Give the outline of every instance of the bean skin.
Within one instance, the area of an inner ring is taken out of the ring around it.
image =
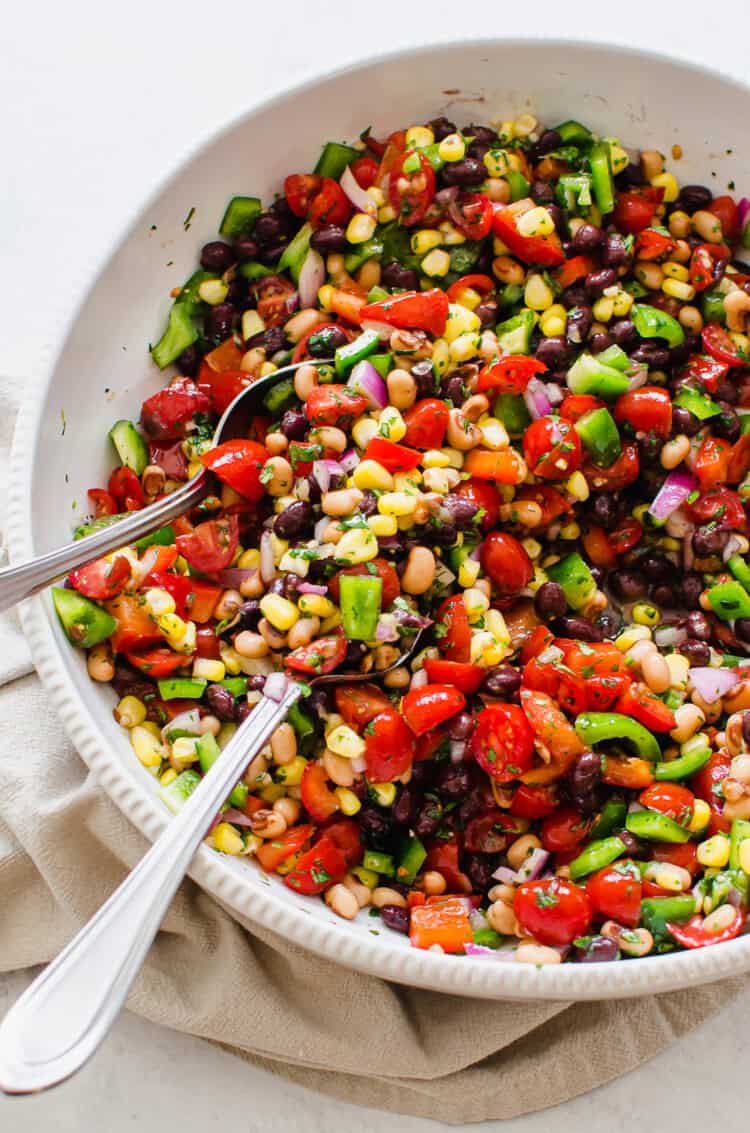
[[[563,616],[567,609],[567,601],[562,587],[557,582],[547,581],[540,586],[535,595],[534,606],[537,613],[544,620]]]
[[[550,627],[555,635],[590,642],[597,642],[603,640],[603,633],[600,627],[582,617],[570,615],[554,619]]]

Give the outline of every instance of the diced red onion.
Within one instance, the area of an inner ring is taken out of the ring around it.
[[[469,919],[472,929],[476,930],[485,929],[489,926],[485,915],[481,910],[472,908],[472,909],[469,915]]]
[[[731,905],[735,908],[742,908],[743,904],[743,895],[735,886],[731,886],[727,892],[727,898],[726,896],[727,903]]]
[[[742,545],[739,538],[736,534],[731,534],[727,542],[722,553],[722,561],[726,562],[738,552]]]
[[[382,377],[373,364],[367,358],[357,362],[353,368],[347,384],[348,389],[365,398],[368,402],[370,409],[381,410],[387,405],[389,400],[386,384]]]
[[[200,719],[200,714],[198,709],[189,709],[173,718],[162,728],[161,733],[163,737],[178,730],[192,732],[199,735]]]
[[[693,475],[683,469],[675,469],[669,473],[659,491],[649,507],[649,513],[659,522],[666,521],[672,513],[680,507],[698,487],[698,481]]]
[[[562,388],[559,384],[550,382],[551,383],[545,383],[545,387],[550,403],[554,406],[561,404],[564,399],[565,394]]]
[[[480,945],[473,943],[465,943],[463,947],[466,955],[486,959],[493,959],[498,961],[503,959],[503,954],[497,949],[493,949],[486,946]]]
[[[283,673],[277,672],[273,672],[267,678],[263,690],[264,696],[275,701],[280,702],[283,698],[289,686],[287,678]]]
[[[288,313],[291,314],[295,312],[300,306],[300,298],[299,293],[296,291],[287,296],[285,300],[285,306]]]
[[[655,644],[660,648],[677,648],[687,640],[689,635],[685,627],[674,625],[666,625],[655,628],[653,636]]]
[[[351,760],[351,767],[355,774],[363,774],[367,769],[367,763],[366,758],[362,756]]]
[[[493,878],[503,884],[510,885],[517,885],[519,880],[517,873],[508,867],[506,866],[501,866],[496,869],[492,875]]]
[[[469,558],[474,561],[480,561],[482,552],[483,543],[480,542],[469,554]]]
[[[297,584],[297,592],[304,594],[312,594],[321,596],[325,596],[328,591],[328,586],[323,584],[315,584],[307,582],[302,582]]]
[[[343,475],[345,471],[339,462],[327,459],[313,461],[312,472],[319,487],[322,494],[329,491],[332,476]]]
[[[361,324],[362,331],[372,331],[378,334],[380,340],[385,342],[389,341],[394,328],[385,322],[371,319],[364,319]]]
[[[538,378],[532,377],[529,382],[527,387],[523,394],[524,400],[529,413],[532,419],[536,420],[549,414],[552,408],[545,385]]]
[[[270,531],[264,531],[260,540],[260,572],[262,581],[268,585],[275,577],[276,573],[274,559],[272,540],[272,536]]]
[[[632,391],[637,389],[646,384],[648,377],[648,366],[642,363],[631,363],[629,370],[629,380],[628,391]]]
[[[325,514],[316,523],[314,529],[314,538],[318,543],[322,542],[324,533],[331,522],[331,518]]]
[[[243,812],[231,807],[219,814],[218,820],[222,822],[228,822],[234,825],[248,828],[252,826],[252,818]]]
[[[710,704],[714,703],[722,697],[740,681],[739,675],[731,668],[694,667],[688,671],[688,684],[691,689],[697,691],[706,703]]]
[[[628,814],[635,813],[646,809],[643,805],[638,802],[634,800],[629,803],[628,808]]]
[[[342,455],[339,462],[342,469],[348,473],[353,472],[360,462],[360,457],[354,449],[350,449]]]
[[[457,197],[459,190],[459,186],[450,186],[440,190],[436,193],[434,199],[437,204],[444,207],[449,205]],[[462,227],[464,222],[463,220],[462,220]]]
[[[301,267],[298,281],[299,301],[302,308],[316,308],[318,292],[325,282],[326,274],[325,264],[321,255],[311,247],[307,253]]]
[[[359,185],[349,166],[347,166],[340,178],[339,183],[343,191],[351,203],[360,211],[372,216],[377,216],[377,207],[373,198],[368,192]]]
[[[399,637],[398,630],[394,619],[381,616],[377,623],[375,637],[377,641],[385,643],[398,641]]]
[[[546,866],[550,856],[548,852],[540,848],[536,848],[527,857],[517,872],[518,879],[521,882],[538,879]]]
[[[744,196],[737,204],[737,223],[741,233],[744,229],[750,216],[750,200]]]
[[[410,689],[414,689],[423,687],[429,683],[429,678],[426,670],[422,669],[412,675],[410,683]]]
[[[466,751],[466,741],[462,740],[450,740],[450,760],[452,764],[459,764],[463,762]]]
[[[217,582],[222,586],[226,588],[239,589],[242,583],[257,573],[256,568],[227,568],[217,573]]]

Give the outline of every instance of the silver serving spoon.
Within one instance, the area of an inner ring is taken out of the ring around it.
[[[174,492],[143,509],[131,513],[124,518],[85,537],[29,561],[0,570],[0,611],[7,609],[38,592],[79,566],[136,541],[158,529],[198,505],[210,493],[211,477],[204,469]],[[309,362],[305,361],[285,366],[258,380],[237,395],[219,420],[212,444],[217,445],[230,439],[247,436],[251,420],[260,411],[263,397],[282,379]],[[314,359],[313,364],[329,364],[332,359]]]

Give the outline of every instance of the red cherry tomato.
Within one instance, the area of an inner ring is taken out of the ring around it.
[[[565,257],[559,237],[556,232],[546,236],[524,236],[518,232],[516,218],[512,210],[506,207],[499,207],[495,213],[493,224],[495,235],[507,246],[511,253],[527,264],[536,264],[541,266],[552,267],[564,263]]]
[[[320,189],[311,200],[308,219],[314,229],[329,225],[344,226],[352,213],[352,206],[338,182],[330,178],[323,177]]]
[[[585,680],[563,666],[542,662],[538,658],[534,658],[525,667],[523,674],[523,688],[544,693],[557,703],[566,712],[573,716],[588,709],[588,699]]]
[[[545,625],[537,625],[526,637],[523,642],[520,657],[521,666],[524,666],[545,651],[554,641],[554,636]]]
[[[433,289],[423,292],[411,291],[401,292],[381,301],[367,304],[361,309],[360,316],[361,320],[373,320],[386,323],[399,329],[421,329],[437,337],[441,336],[445,329],[449,311],[449,303],[447,295],[441,289]]]
[[[224,442],[200,457],[203,465],[241,496],[252,502],[260,500],[265,495],[265,486],[261,479],[262,470],[270,455],[263,446],[251,440],[235,439]]]
[[[165,647],[159,647],[140,653],[126,652],[126,658],[131,665],[154,679],[161,679],[169,676],[185,664],[185,656],[173,652]]]
[[[111,599],[124,588],[131,575],[130,561],[123,555],[116,555],[112,561],[105,558],[95,560],[71,572],[68,576],[68,580],[76,591],[85,596],[97,600]]]
[[[695,248],[691,257],[689,269],[690,281],[696,291],[700,292],[711,286],[718,277],[717,266],[727,261],[730,257],[730,250],[724,243],[718,244],[705,244],[699,245]]]
[[[470,662],[470,647],[472,634],[464,601],[462,595],[455,595],[445,600],[438,610],[436,626],[438,634],[438,646],[447,660],[463,663]]]
[[[523,451],[531,472],[547,480],[566,480],[579,466],[582,456],[582,450],[579,435],[571,423],[560,417],[546,416],[533,422],[526,431],[523,438]]]
[[[582,471],[590,487],[595,491],[606,491],[613,492],[622,491],[636,480],[639,473],[640,463],[637,444],[629,442],[622,444],[622,451],[620,456],[609,468],[603,468],[588,460],[584,463]]]
[[[740,909],[734,909],[732,919],[726,927],[715,933],[708,932],[704,926],[706,919],[699,915],[692,917],[686,924],[679,924],[668,922],[666,926],[673,938],[684,947],[691,950],[721,943],[734,939],[738,936],[745,922],[745,912]]]
[[[322,835],[334,842],[344,856],[350,868],[362,861],[363,849],[360,838],[359,824],[350,818],[336,818],[326,821],[321,831]]]
[[[532,377],[547,370],[547,365],[527,355],[507,355],[493,360],[480,371],[477,383],[477,392],[493,391],[499,393],[507,393],[518,394],[523,393]]]
[[[642,895],[642,884],[639,869],[634,863],[624,862],[617,865],[605,867],[590,877],[586,883],[586,889],[594,910],[604,918],[613,920],[628,927],[636,927],[640,920],[640,907]]]
[[[463,234],[468,239],[477,241],[484,239],[489,233],[492,227],[494,213],[492,203],[488,197],[481,193],[476,192],[460,191],[449,204],[448,209],[449,216],[453,223]]]
[[[589,524],[586,530],[582,533],[581,540],[588,559],[593,565],[609,569],[615,566],[617,557],[607,534],[603,528],[595,524]]]
[[[289,298],[296,292],[293,283],[281,275],[272,275],[261,278],[251,284],[251,293],[256,300],[256,305],[258,313],[267,328],[279,325],[286,322],[289,317]],[[228,370],[229,366],[224,366],[220,368]],[[238,363],[232,368],[237,368]]]
[[[729,369],[728,365],[721,363],[706,355],[694,354],[689,359],[681,373],[681,377],[699,382],[704,391],[710,394],[715,394],[719,384],[727,377]]]
[[[710,356],[718,362],[729,367],[747,366],[750,360],[734,343],[727,332],[719,322],[710,322],[702,329],[701,338],[704,349]]]
[[[301,851],[314,832],[315,827],[310,824],[304,824],[287,829],[284,834],[272,840],[265,841],[257,850],[255,856],[262,868],[268,873],[276,872],[279,865]]]
[[[132,469],[123,466],[113,469],[108,482],[108,492],[115,500],[119,509],[128,511],[139,510],[144,504],[144,496],[139,477]]]
[[[435,194],[435,173],[428,159],[422,154],[411,151],[402,156],[390,173],[388,187],[390,201],[402,224],[410,228],[422,220]]]
[[[555,786],[532,786],[521,783],[514,794],[510,809],[512,815],[533,820],[545,818],[554,812],[559,804]]]
[[[355,179],[362,189],[367,189],[374,185],[377,179],[379,164],[373,158],[366,156],[357,159],[351,164],[350,168]]]
[[[472,881],[459,869],[459,848],[456,841],[438,843],[429,850],[424,865],[425,870],[437,870],[445,877],[449,893],[471,893],[473,889]]]
[[[373,718],[383,711],[392,707],[390,700],[378,686],[369,683],[345,684],[337,685],[335,689],[336,710],[342,717],[345,723],[357,731],[361,731]]]
[[[614,224],[619,231],[628,234],[636,234],[647,228],[651,224],[657,207],[663,196],[663,189],[656,189],[650,187],[618,193],[613,216]]]
[[[291,174],[286,177],[284,183],[284,193],[290,209],[298,218],[307,218],[313,199],[321,188],[322,178],[316,174]]]
[[[438,659],[425,659],[424,668],[431,683],[452,685],[465,694],[472,695],[477,692],[486,674],[486,670],[475,664]]]
[[[481,555],[482,568],[495,584],[502,596],[515,594],[529,584],[534,574],[533,564],[527,552],[518,540],[505,532],[493,531],[487,535],[482,546]]]
[[[143,402],[141,413],[141,424],[148,435],[155,438],[174,437],[183,437],[188,423],[192,422],[194,415],[207,413],[210,408],[210,403],[206,394],[201,392],[192,380],[186,377],[179,377],[168,386]]]
[[[375,436],[370,441],[364,454],[364,458],[376,461],[391,472],[403,472],[412,470],[418,466],[422,458],[422,454],[416,450],[394,442],[384,437]]]
[[[710,806],[712,813],[710,823],[707,831],[709,835],[719,832],[726,833],[731,829],[731,822],[723,816],[724,802],[721,786],[729,774],[731,763],[731,757],[727,751],[722,749],[713,753],[707,763],[690,779],[690,785],[696,797],[700,798]]]
[[[615,405],[614,416],[617,423],[628,423],[635,430],[647,433],[652,432],[664,440],[670,435],[672,420],[672,403],[668,391],[658,386],[644,386],[620,396]]]
[[[482,514],[479,523],[480,529],[484,532],[489,532],[497,526],[499,520],[500,498],[496,487],[492,483],[474,478],[471,478],[460,483],[454,490],[454,494],[471,502]]]
[[[152,571],[149,578],[149,585],[166,590],[174,600],[176,614],[186,620],[190,615],[190,608],[192,601],[194,580],[190,576],[168,573],[161,571]]]
[[[540,835],[543,847],[550,852],[557,853],[571,850],[579,846],[587,837],[592,824],[592,820],[571,807],[561,807],[553,814],[546,818],[542,824]]]
[[[581,740],[553,700],[544,692],[523,687],[520,693],[520,697],[522,709],[534,733],[551,752],[552,760],[546,769],[558,771],[552,778],[557,778],[584,749]],[[529,774],[538,775],[536,771]]]
[[[707,206],[707,210],[715,215],[720,220],[723,236],[729,244],[733,244],[739,235],[738,211],[736,203],[731,196],[723,195],[717,197]]]
[[[118,506],[116,501],[110,493],[102,489],[93,488],[88,490],[87,494],[93,505],[95,510],[95,518],[99,518],[105,516],[118,514]]]
[[[300,794],[303,805],[310,816],[314,821],[319,823],[325,821],[339,809],[339,803],[334,793],[328,785],[328,780],[325,770],[320,764],[313,762],[308,762],[304,769],[300,784]]]
[[[233,371],[217,372],[203,362],[197,380],[198,389],[209,399],[211,410],[217,415],[222,415],[235,398],[253,381],[249,374],[243,371]]]
[[[609,534],[608,539],[611,546],[617,556],[621,556],[634,548],[641,540],[643,533],[643,528],[639,521],[631,517],[624,520]]]
[[[745,433],[740,436],[731,449],[727,471],[727,482],[734,484],[743,480],[750,469],[750,433]]]
[[[462,303],[462,299],[467,291],[477,292],[484,298],[495,290],[495,281],[489,276],[479,273],[461,276],[448,287],[446,293],[450,303]]]
[[[457,689],[448,685],[436,684],[429,684],[410,690],[402,700],[402,714],[415,736],[421,736],[446,721],[464,708],[466,701],[464,694]]]
[[[403,415],[407,430],[403,439],[405,444],[421,450],[440,448],[444,442],[449,416],[449,411],[444,401],[433,398],[427,398],[418,402]]]
[[[236,516],[232,515],[218,519],[210,520],[196,526],[190,534],[177,536],[176,543],[179,552],[198,572],[210,574],[215,573],[226,568],[231,564],[239,544],[238,521]]]
[[[639,232],[634,245],[634,254],[636,259],[643,260],[657,260],[668,256],[675,248],[675,241],[668,233],[660,232],[654,229],[648,228]]]
[[[411,765],[414,755],[414,737],[399,713],[389,704],[388,708],[380,712],[371,719],[365,727],[363,733],[366,745],[365,758],[367,765],[367,777],[370,782],[389,782],[405,773]]]
[[[352,425],[353,421],[364,413],[368,407],[367,399],[349,390],[345,385],[329,384],[313,387],[305,404],[306,416],[311,426],[336,426],[346,430]]]
[[[595,269],[594,261],[588,255],[577,255],[568,260],[560,267],[553,272],[554,277],[560,288],[564,290],[586,276]]]
[[[220,641],[212,627],[204,625],[197,627],[196,636],[196,655],[201,658],[215,660],[220,660],[221,656]]]
[[[693,841],[682,844],[670,843],[654,843],[651,847],[651,854],[652,860],[669,863],[685,869],[694,877],[702,868],[697,859],[697,845]]]
[[[681,825],[689,825],[694,809],[695,797],[689,789],[677,783],[664,782],[654,784],[646,789],[639,797],[640,804],[648,809],[657,811],[668,816]]]
[[[471,853],[499,853],[506,849],[510,841],[514,840],[519,832],[518,825],[505,813],[497,809],[471,820],[468,824],[464,833],[464,848]]]
[[[349,567],[344,568],[332,577],[329,583],[330,594],[334,602],[338,603],[340,599],[340,575],[371,576],[375,570],[383,585],[381,599],[382,608],[387,610],[401,592],[401,587],[399,577],[394,567],[386,560],[379,557],[367,563],[362,563]]]
[[[549,485],[535,484],[537,485],[524,484],[519,487],[516,493],[516,498],[520,500],[530,500],[536,502],[542,510],[542,518],[538,526],[539,530],[545,527],[561,516],[572,510],[572,505],[559,490]]]
[[[307,645],[299,647],[288,654],[285,659],[285,665],[295,671],[315,675],[321,675],[329,673],[339,666],[344,659],[347,647],[346,640],[336,635],[317,639]]]
[[[729,476],[730,462],[732,454],[732,445],[725,439],[708,434],[702,441],[693,462],[693,469],[697,477],[702,491],[706,492],[727,481]]]
[[[332,839],[324,836],[300,857],[291,871],[283,877],[284,883],[295,892],[310,895],[319,894],[344,877],[348,869],[346,858]]]
[[[551,946],[565,946],[571,944],[577,937],[585,935],[591,923],[592,915],[591,903],[584,889],[565,879],[555,878],[524,883],[517,888],[514,897],[514,912],[522,929],[543,944]]]
[[[522,709],[515,704],[493,704],[483,709],[478,718],[477,725],[470,739],[470,749],[479,766],[496,782],[503,783],[517,779],[532,766],[534,751],[534,734]]]
[[[571,422],[575,422],[594,409],[605,407],[605,402],[589,394],[579,394],[566,396],[560,406],[559,412],[561,417]]]

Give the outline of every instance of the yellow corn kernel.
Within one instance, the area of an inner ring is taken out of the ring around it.
[[[684,282],[689,282],[690,277],[688,268],[684,264],[670,261],[662,263],[661,267],[665,276]]]
[[[466,152],[466,145],[462,136],[457,133],[452,133],[445,137],[438,145],[438,155],[443,162],[449,163],[462,160]]]
[[[439,226],[443,244],[449,246],[454,246],[462,244],[466,242],[466,236],[449,221],[443,221]]]
[[[390,223],[392,221],[396,219],[397,215],[396,211],[391,205],[387,204],[378,209],[378,222],[382,224]]]
[[[193,477],[197,476],[203,467],[202,463],[197,460],[193,460],[188,463],[188,478],[192,479]]]
[[[296,622],[299,618],[299,609],[294,603],[277,594],[266,594],[260,601],[260,608],[263,615],[271,625],[282,633],[288,631]]]
[[[740,843],[739,852],[739,864],[741,869],[746,873],[750,874],[750,839],[745,839]]]
[[[353,478],[354,485],[361,490],[391,490],[393,486],[393,478],[390,472],[375,460],[365,459],[354,469]]]
[[[434,468],[446,468],[450,466],[450,460],[446,453],[440,450],[428,450],[422,454],[421,464],[425,469]]]
[[[320,287],[317,294],[318,304],[322,310],[330,310],[334,291],[333,285],[329,284],[325,284]]]
[[[299,597],[298,602],[299,610],[306,615],[317,616],[321,618],[325,618],[330,616],[336,608],[333,602],[329,599],[322,595],[312,594],[304,594]]]
[[[187,625],[185,621],[174,613],[165,613],[155,617],[156,624],[162,633],[172,640],[179,641],[184,638],[187,630]]]
[[[554,295],[552,290],[541,275],[537,273],[532,273],[527,280],[524,292],[524,301],[527,307],[536,311],[544,311],[554,304]]]
[[[473,624],[482,619],[489,607],[489,599],[482,589],[469,588],[463,592],[463,600],[469,622]]]
[[[182,766],[186,766],[191,763],[196,761],[198,757],[196,749],[197,737],[187,736],[181,736],[174,740],[172,744],[172,758]]]
[[[667,204],[676,201],[679,196],[679,187],[676,179],[672,173],[668,172],[662,172],[650,180],[650,184],[655,187],[664,189],[663,203]]]
[[[415,525],[415,519],[413,515],[409,515],[405,516],[397,517],[397,526],[399,531],[410,531]]]
[[[692,816],[687,828],[692,833],[699,833],[705,829],[708,825],[711,817],[711,811],[709,806],[703,799],[695,798],[693,805]],[[750,842],[747,842],[748,848],[750,851]]]
[[[212,840],[213,848],[222,853],[234,856],[240,855],[244,848],[244,843],[242,838],[235,828],[229,822],[222,822],[215,827],[212,833]]]
[[[367,194],[371,197],[376,207],[379,208],[385,204],[386,200],[384,192],[378,186],[372,185],[366,190]]]
[[[489,668],[500,663],[503,659],[505,652],[503,648],[496,640],[493,634],[485,630],[480,630],[472,634],[470,646],[470,662]]]
[[[365,213],[355,213],[348,225],[346,231],[346,238],[349,243],[354,244],[364,243],[371,238],[375,230],[376,224],[376,218]]]
[[[513,131],[515,137],[527,137],[537,129],[538,121],[535,116],[529,113],[522,113],[513,123]]]
[[[463,334],[468,333],[477,334],[482,326],[479,318],[474,312],[459,304],[450,303],[448,316],[444,333],[444,338],[449,344]]]
[[[493,256],[496,258],[502,256],[510,255],[510,250],[506,244],[498,237],[494,235],[493,240]]]
[[[641,625],[631,625],[621,632],[615,640],[615,644],[620,651],[624,653],[628,651],[637,641],[650,640],[652,636],[651,631],[647,626]]]
[[[176,779],[178,773],[173,767],[168,767],[159,777],[159,783],[162,788],[168,785]]]
[[[151,588],[145,592],[144,603],[146,612],[155,618],[175,612],[176,607],[174,599],[166,590],[159,588]]]
[[[477,335],[473,333],[464,333],[452,341],[450,345],[450,352],[451,360],[456,363],[461,364],[476,356],[479,346],[479,339]]]
[[[455,468],[457,470],[461,470],[464,463],[464,453],[450,447],[447,447],[439,450],[449,458],[449,467]]]
[[[248,309],[243,313],[241,327],[243,340],[247,340],[262,332],[266,329],[265,323],[256,309]]]
[[[560,528],[559,534],[561,538],[567,541],[578,539],[580,537],[581,531],[580,527],[577,522],[571,521]]]
[[[242,659],[232,647],[223,642],[220,642],[220,655],[228,675],[237,675],[241,673],[242,669]]]
[[[326,635],[338,627],[342,623],[341,612],[337,609],[330,616],[322,621],[320,629],[321,635]]]
[[[128,729],[144,723],[147,713],[146,707],[141,700],[131,694],[123,697],[117,705],[114,711],[115,718],[121,726]]]
[[[449,493],[452,486],[452,482],[446,470],[442,468],[426,469],[423,479],[424,485],[428,492],[436,492],[440,494],[445,495]]]
[[[347,565],[355,565],[359,563],[370,561],[378,555],[378,543],[376,538],[368,528],[348,530],[334,548],[336,562],[341,562]],[[381,496],[379,502],[383,500],[386,496]]]
[[[470,287],[465,287],[456,298],[456,302],[472,311],[476,310],[482,301],[482,297],[479,292]]]
[[[658,625],[661,618],[661,614],[657,607],[647,602],[638,602],[633,607],[631,611],[632,621],[639,625],[652,626]]]
[[[275,564],[278,565],[283,557],[289,549],[289,545],[288,541],[281,539],[272,531],[271,534],[270,543],[272,550]]]
[[[499,419],[491,417],[487,417],[479,420],[478,426],[482,434],[482,442],[484,446],[494,451],[505,448],[509,445],[509,439],[507,431],[504,425]]]
[[[442,241],[440,233],[434,229],[419,229],[411,237],[410,244],[412,252],[418,256],[425,256],[434,249],[438,248]]]
[[[492,633],[497,641],[502,645],[507,646],[510,642],[510,635],[503,614],[498,610],[491,608],[486,611],[485,618],[485,626],[488,631]],[[524,544],[528,541],[523,540]]]
[[[750,338],[746,335],[736,332],[730,332],[730,337],[735,346],[736,346],[745,353],[750,353]]]
[[[143,728],[156,738],[161,741],[161,727],[154,721],[147,720],[140,726]]]
[[[404,492],[389,492],[379,497],[378,502],[378,511],[383,515],[393,515],[399,517],[412,515],[416,509],[417,505],[417,496],[408,494]]]
[[[225,678],[226,670],[224,663],[222,661],[208,658],[197,658],[193,663],[192,675],[195,679],[204,679],[213,682],[220,682]]]
[[[662,537],[661,544],[662,549],[666,551],[681,552],[682,548],[682,544],[681,541],[670,537]]]
[[[277,365],[270,361],[266,361],[261,364],[259,375],[261,377],[266,377],[273,373],[278,369]]]
[[[622,318],[628,314],[634,302],[634,297],[628,292],[624,290],[618,290],[617,294],[612,297],[613,311],[613,316],[617,318]]]
[[[434,373],[441,378],[448,370],[450,366],[450,351],[448,342],[442,338],[435,341],[433,345],[432,361]]]
[[[593,304],[592,311],[596,321],[604,323],[610,321],[613,316],[614,310],[614,304],[613,299],[607,296],[602,296]]]
[[[371,417],[362,417],[356,421],[352,429],[352,434],[355,444],[362,450],[366,449],[370,441],[377,435],[378,429],[378,423]]]
[[[403,418],[399,410],[393,406],[386,406],[380,413],[378,425],[378,430],[381,435],[397,443],[401,441],[406,434],[407,428]]]
[[[613,171],[616,175],[628,166],[630,160],[626,151],[616,142],[610,142],[610,157]]]
[[[551,235],[555,230],[555,224],[550,214],[546,208],[540,205],[525,212],[518,218],[516,226],[519,234],[528,237]]]
[[[383,807],[391,807],[395,801],[396,795],[396,785],[391,781],[386,783],[373,783],[368,786],[375,797],[376,804]]]
[[[228,291],[228,286],[222,279],[211,279],[203,281],[199,286],[198,291],[199,298],[211,306],[219,304],[225,301]]]
[[[308,761],[301,756],[297,755],[290,762],[275,769],[275,775],[278,781],[286,787],[299,786],[306,766]]]
[[[341,811],[345,816],[351,817],[359,812],[362,804],[355,793],[347,788],[343,787],[338,787],[333,791],[336,797]]]
[[[397,534],[398,528],[398,523],[396,517],[392,515],[379,515],[368,516],[367,523],[370,530],[376,537],[389,537]]]
[[[326,741],[328,748],[336,754],[349,759],[357,759],[363,755],[366,747],[365,742],[352,728],[345,724],[340,724],[326,733]]]
[[[584,475],[580,471],[576,471],[569,478],[565,485],[567,493],[580,502],[584,502],[589,498],[590,490]]]
[[[421,270],[430,277],[442,277],[448,274],[450,270],[451,262],[450,254],[443,249],[435,248],[421,260]]]
[[[506,151],[499,149],[490,149],[484,155],[483,160],[490,178],[501,178],[505,177],[511,168]]]
[[[556,303],[544,311],[540,318],[539,326],[545,336],[550,336],[553,332],[547,328],[549,323],[558,323],[562,322],[564,331],[567,318],[567,312],[565,308],[562,304]],[[555,331],[556,334],[561,332]]]
[[[405,141],[407,148],[423,148],[433,144],[435,140],[433,130],[429,127],[417,125],[408,128],[405,135]]]
[[[242,553],[238,561],[237,566],[242,569],[255,569],[259,568],[260,562],[260,552],[256,549],[248,549]]]
[[[697,850],[697,859],[701,865],[711,868],[722,869],[728,864],[730,855],[730,839],[722,834],[717,834],[698,845]]]
[[[473,588],[480,572],[480,563],[467,557],[460,565],[457,578],[459,586],[465,589]]]
[[[672,278],[668,278],[663,281],[661,289],[666,295],[684,302],[691,302],[695,297],[696,293],[695,289],[691,284]]]
[[[687,687],[687,679],[690,666],[689,658],[677,653],[668,654],[665,658],[670,674],[670,687],[677,690],[685,690]]]
[[[130,730],[129,735],[130,741],[136,756],[143,766],[150,768],[160,766],[164,755],[164,749],[160,738],[155,737],[152,732],[142,725],[137,725]]]

